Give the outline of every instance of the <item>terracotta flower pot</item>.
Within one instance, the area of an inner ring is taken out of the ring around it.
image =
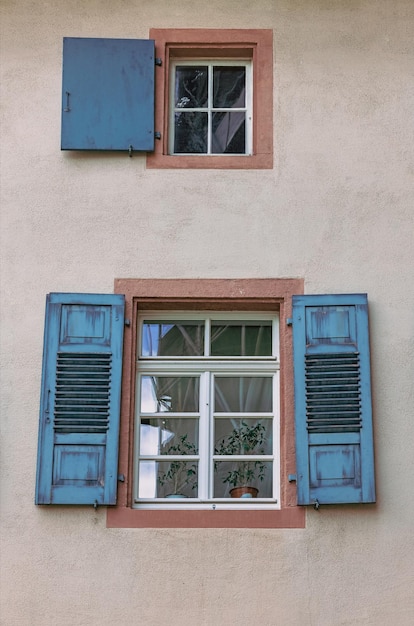
[[[253,487],[245,486],[239,486],[241,487],[236,487],[230,490],[230,494],[232,498],[256,498],[258,493],[258,489]]]

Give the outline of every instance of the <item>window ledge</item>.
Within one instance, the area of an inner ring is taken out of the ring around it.
[[[114,528],[305,528],[305,508],[295,506],[276,511],[253,510],[243,511],[213,510],[209,511],[181,510],[139,510],[125,507],[107,508],[107,528]]]

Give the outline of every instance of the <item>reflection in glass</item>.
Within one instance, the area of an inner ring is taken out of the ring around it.
[[[181,112],[175,113],[174,120],[175,129],[174,136],[174,153],[192,153],[196,154],[203,153],[207,153],[208,114],[203,112],[197,112],[191,111],[189,112]]]
[[[272,325],[271,321],[256,322],[258,321],[236,322],[213,321],[211,329],[211,356],[248,356],[263,357],[272,355]]]
[[[213,108],[231,108],[236,107],[241,108],[245,107],[245,77],[246,71],[245,67],[235,66],[214,66],[213,71]]]
[[[212,115],[212,152],[216,154],[245,154],[246,150],[245,133],[245,112],[219,112]]]
[[[142,356],[146,357],[193,356],[202,356],[204,353],[204,321],[160,321],[144,321],[142,325]]]
[[[236,377],[230,376],[228,377],[216,376],[214,380],[214,396],[215,406],[214,410],[217,412],[272,412],[272,377],[258,376],[254,377],[244,376]]]
[[[148,413],[171,412],[199,412],[199,377],[181,376],[183,377],[157,376],[152,376],[146,375],[141,377],[141,413]]]
[[[170,498],[174,497],[197,498],[198,478],[198,461],[186,461],[172,460],[170,461],[141,461],[139,464],[139,498]]]
[[[178,108],[199,108],[206,107],[208,103],[208,66],[177,66],[175,78],[175,106]]]
[[[179,455],[198,454],[198,419],[189,418],[185,419],[142,418],[140,426],[140,455]]]
[[[214,470],[214,497],[218,498],[241,497],[251,497],[268,498],[272,497],[272,461],[262,461],[259,459],[252,461],[216,461]],[[251,487],[250,495],[240,493],[239,487]]]
[[[271,419],[252,419],[248,418],[238,419],[216,418],[214,439],[215,443],[215,455],[272,455],[273,447],[272,427],[273,423]]]

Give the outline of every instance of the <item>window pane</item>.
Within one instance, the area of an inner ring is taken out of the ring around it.
[[[211,356],[250,356],[263,357],[272,355],[272,326],[270,321],[266,322],[257,322],[255,321],[242,323],[217,321],[212,323],[211,332]]]
[[[204,321],[200,322],[194,321],[144,321],[142,327],[142,356],[146,357],[163,356],[202,356],[204,353]]]
[[[146,375],[141,377],[141,412],[145,413],[174,412],[198,412],[199,408],[199,377],[182,377],[150,376]]]
[[[206,107],[208,103],[208,66],[177,66],[175,76],[175,107],[180,108],[199,108]]]
[[[142,418],[140,426],[140,454],[145,455],[179,455],[198,454],[198,419],[188,419],[172,418],[168,419],[152,418]]]
[[[245,93],[246,71],[244,67],[236,66],[232,67],[226,66],[215,66],[213,69],[213,108],[245,107]]]
[[[139,498],[168,498],[176,497],[193,498],[197,497],[198,477],[198,461],[192,461],[186,462],[173,460],[164,462],[152,461],[141,461],[139,464]]]
[[[214,395],[216,412],[272,412],[272,377],[252,377],[242,376],[240,377],[215,377]]]
[[[272,461],[266,461],[256,460],[254,461],[216,461],[214,471],[214,497],[219,498],[225,498],[236,497],[249,498],[253,497],[267,498],[272,497]],[[251,490],[244,490],[239,488],[248,486]]]
[[[207,148],[208,114],[195,112],[175,113],[174,153],[207,153]]]
[[[212,152],[218,154],[230,153],[233,154],[245,154],[246,150],[245,133],[245,112],[221,112],[213,114],[212,125]]]
[[[254,419],[245,418],[241,419],[215,419],[215,455],[271,455],[273,450],[272,423],[272,419]]]

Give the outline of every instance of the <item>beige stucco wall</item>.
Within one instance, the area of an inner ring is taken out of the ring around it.
[[[414,234],[413,214],[414,8],[413,0],[170,0],[53,1],[2,0],[1,289],[2,374],[1,453],[1,624],[7,626],[118,626],[124,624],[226,626],[262,625],[267,626],[408,625],[414,623],[413,370],[414,291],[412,285]],[[35,507],[33,503],[45,293],[52,291],[112,292],[114,277],[284,277],[303,276],[307,293],[368,291],[370,302],[378,505],[324,508],[320,511],[308,510],[306,530],[106,530],[106,510]],[[268,171],[146,171],[144,156],[71,154],[60,152],[61,49],[63,36],[146,38],[150,27],[274,28],[274,128],[275,166]]]

